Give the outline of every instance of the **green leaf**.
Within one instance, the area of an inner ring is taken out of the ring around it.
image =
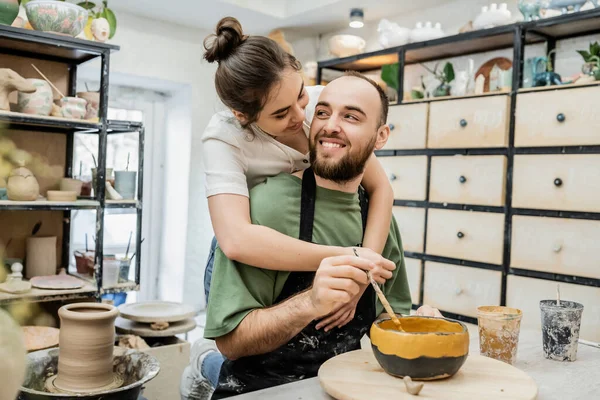
[[[445,82],[448,83],[452,82],[455,78],[455,74],[454,69],[452,63],[448,62],[447,62],[444,67],[443,73],[445,78]]]
[[[590,45],[590,54],[593,56],[600,56],[600,44],[597,42],[596,42]]]
[[[577,50],[577,54],[578,52],[582,57],[584,60],[584,62],[588,62],[591,56],[592,55],[588,52],[584,50]]]
[[[381,79],[391,88],[397,91],[398,89],[398,77],[399,63],[387,65],[382,66],[381,75]]]
[[[110,27],[110,32],[109,39],[113,38],[116,32],[117,26],[117,20],[115,15],[113,11],[108,8],[105,8],[102,13],[102,17],[106,19],[107,19],[108,22]]]
[[[89,2],[81,2],[77,4],[77,5],[87,10],[90,10],[96,7],[95,3]]]

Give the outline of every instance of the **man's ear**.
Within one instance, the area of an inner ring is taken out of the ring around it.
[[[245,114],[238,111],[232,110],[232,112],[237,120],[242,124],[248,123],[247,122],[247,118]]]
[[[375,145],[375,150],[379,150],[383,148],[387,142],[390,134],[390,130],[389,126],[386,124],[380,127],[377,132],[377,139]]]

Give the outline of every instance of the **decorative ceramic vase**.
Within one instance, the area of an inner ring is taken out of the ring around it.
[[[25,266],[26,278],[30,279],[37,276],[47,276],[56,275],[57,269],[56,251],[57,241],[57,237],[29,237],[26,242],[26,255]]]
[[[111,387],[115,380],[113,372],[113,353],[115,338],[114,322],[118,314],[118,309],[111,305],[96,303],[73,303],[60,308],[58,312],[61,322],[59,341],[59,347],[58,374],[54,385],[61,390],[77,393],[92,393],[107,387]]]
[[[512,17],[511,13],[508,9],[506,3],[501,3],[499,7],[496,3],[492,3],[489,8],[486,6],[482,7],[482,12],[476,18],[473,22],[473,27],[476,29],[486,29],[511,23]]]
[[[77,95],[78,97],[87,100],[86,109],[86,114],[84,119],[89,120],[93,120],[99,118],[99,114],[100,92],[78,92]]]
[[[39,195],[39,185],[37,180],[31,171],[23,167],[13,169],[8,179],[7,186],[7,195],[9,200],[16,201],[35,201]]]
[[[66,35],[75,37],[83,30],[88,19],[88,11],[81,7],[71,3],[51,0],[31,0],[25,6],[27,16],[30,23],[35,30]]]
[[[125,199],[135,199],[135,195],[137,172],[135,171],[115,171],[115,190]]]
[[[80,196],[83,184],[84,183],[80,180],[69,178],[63,178],[60,183],[60,190],[63,191],[72,191],[76,192],[77,196]]]
[[[27,79],[37,90],[33,93],[30,94],[19,92],[17,108],[18,111],[27,114],[31,114],[45,116],[49,116],[52,110],[53,100],[53,94],[52,89],[48,83],[44,80],[38,79]]]
[[[540,13],[542,6],[541,0],[519,0],[518,5],[519,10],[523,14],[524,20],[527,22],[540,19]]]
[[[0,24],[7,25],[11,25],[18,15],[19,11],[19,4],[18,0],[0,0]]]
[[[548,4],[548,9],[556,9],[561,10],[562,14],[566,14],[571,6],[576,13],[583,7],[587,0],[550,0]]]
[[[87,112],[86,106],[88,102],[84,99],[75,97],[64,97],[58,101],[61,109],[61,116],[65,118],[76,119],[83,119]]]
[[[397,46],[401,46],[408,43],[410,40],[410,34],[411,30],[407,28],[401,27],[397,24],[391,22],[386,19],[382,19],[379,24],[377,29],[378,33],[379,44],[384,48],[388,48]]]

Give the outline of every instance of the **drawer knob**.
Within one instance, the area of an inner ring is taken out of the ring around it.
[[[562,123],[563,122],[567,119],[566,118],[564,114],[563,113],[559,113],[556,118],[557,118],[557,121]]]
[[[560,244],[556,244],[553,246],[553,250],[555,253],[559,253],[562,249],[562,245]]]
[[[395,128],[395,125],[391,123],[389,124],[389,128],[392,132]]]
[[[463,232],[459,231],[457,234],[457,237],[460,239],[464,238],[464,236],[465,236]]]
[[[465,119],[461,119],[460,122],[460,126],[464,128],[465,127],[468,125],[467,121]]]
[[[455,293],[457,296],[463,293],[463,290],[459,287],[458,286],[455,290]]]
[[[459,182],[463,184],[466,183],[467,179],[465,176],[460,176],[459,178]]]
[[[394,181],[397,180],[397,176],[396,175],[392,173],[389,177],[390,181]]]
[[[558,187],[562,186],[563,183],[561,179],[560,178],[556,178],[554,181],[554,185]]]

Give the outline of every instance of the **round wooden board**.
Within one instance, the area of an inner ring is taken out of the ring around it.
[[[70,290],[82,288],[84,285],[83,281],[74,277],[64,274],[57,274],[59,275],[47,276],[39,276],[31,278],[30,282],[33,287],[41,289],[52,290]]]
[[[164,330],[152,330],[149,323],[140,323],[119,317],[115,322],[116,331],[119,333],[136,335],[142,337],[167,337],[176,335],[186,333],[196,328],[196,322],[193,318],[173,323],[170,323],[168,328]]]
[[[370,348],[342,354],[329,360],[322,365],[318,374],[321,385],[327,393],[338,400],[409,399],[413,400],[418,398],[447,400],[464,399],[508,400],[536,400],[538,390],[535,381],[522,371],[505,363],[478,355],[470,355],[458,373],[449,379],[434,381],[425,381],[423,389],[418,396],[408,394],[403,380],[386,374],[377,362]]]
[[[182,321],[194,317],[196,312],[192,306],[186,304],[162,301],[150,301],[144,302],[125,304],[119,306],[120,316],[127,319],[137,322],[147,323],[162,322],[166,322],[170,323]]]
[[[51,327],[35,326],[25,326],[22,327],[25,346],[28,352],[36,351],[58,346],[59,342],[59,329]]]

